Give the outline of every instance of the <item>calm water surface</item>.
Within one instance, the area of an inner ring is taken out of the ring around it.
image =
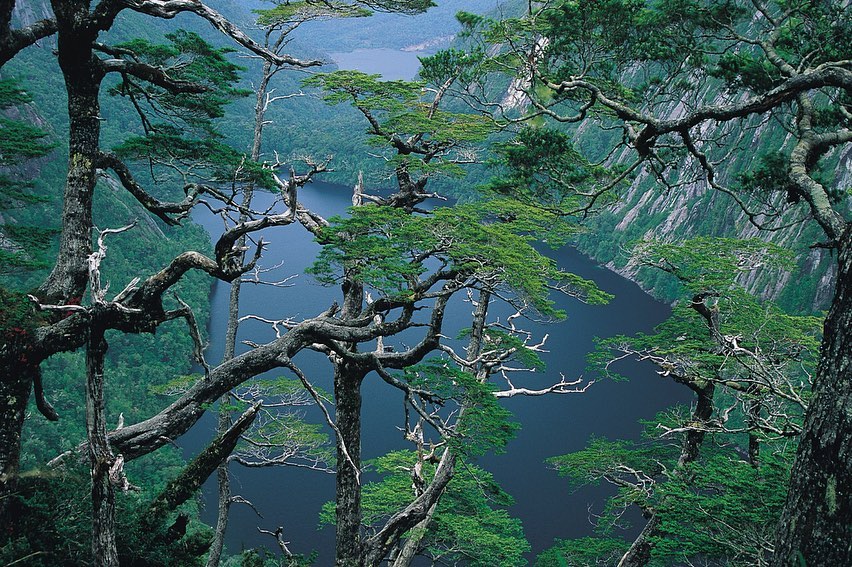
[[[367,49],[359,49],[349,52],[335,52],[328,54],[340,69],[351,70],[357,70],[370,74],[381,74],[385,80],[410,80],[414,78],[418,71],[420,65],[418,57],[426,55],[426,52],[413,52],[387,48],[371,48]]]
[[[597,382],[584,394],[507,399],[506,406],[512,410],[523,427],[504,454],[483,458],[480,462],[517,501],[509,512],[521,519],[535,554],[550,546],[554,539],[591,535],[590,513],[601,513],[609,487],[590,488],[571,493],[562,479],[544,465],[545,458],[582,449],[592,434],[613,438],[638,438],[640,430],[637,420],[650,417],[673,403],[690,399],[686,391],[656,375],[651,367],[626,362],[618,368],[632,379],[623,383]],[[559,380],[559,376],[596,378],[585,369],[585,356],[593,347],[593,338],[649,331],[669,314],[669,308],[651,298],[630,281],[599,267],[570,247],[552,253],[561,267],[592,280],[616,298],[607,306],[590,306],[562,297],[558,304],[568,312],[568,320],[554,325],[526,325],[539,337],[549,333],[546,371],[530,376],[529,386],[544,386]],[[248,470],[234,466],[233,492],[251,500],[262,515],[261,519],[247,506],[235,505],[226,541],[231,552],[260,545],[275,547],[272,537],[259,535],[257,527],[272,530],[282,525],[293,552],[320,551],[319,565],[331,564],[334,544],[332,527],[318,529],[317,516],[322,504],[334,498],[334,478],[328,474],[291,468]],[[256,314],[270,318],[311,317],[326,309],[339,291],[322,287],[302,272],[311,264],[319,247],[302,227],[294,225],[265,231],[262,238],[271,244],[262,262],[269,267],[284,262],[270,280],[297,273],[296,286],[284,289],[243,285],[241,315]],[[365,382],[363,456],[366,460],[406,446],[397,428],[403,417],[401,395],[371,374]],[[316,182],[304,189],[299,200],[324,215],[343,213],[351,201],[349,188]],[[227,317],[228,286],[220,283],[214,290],[208,361],[220,361]],[[331,391],[330,366],[323,356],[304,352],[294,359],[317,385]],[[212,414],[180,440],[189,453],[194,453],[212,437],[215,424]],[[448,336],[469,324],[470,306],[458,301],[447,314]],[[240,340],[264,342],[275,338],[269,326],[247,321],[241,328]],[[215,484],[211,480],[204,489],[205,519],[215,524]],[[199,215],[197,219],[215,236],[221,231],[221,221],[216,217]],[[308,408],[306,419],[323,424],[320,410]],[[273,198],[263,193],[254,203],[259,209]],[[505,316],[509,311],[493,310],[492,317]]]
[[[554,538],[572,538],[592,535],[591,514],[600,513],[611,488],[604,486],[569,492],[565,481],[543,464],[546,458],[582,449],[592,434],[612,438],[638,438],[642,429],[638,422],[677,402],[689,402],[689,392],[657,376],[651,367],[625,362],[617,369],[631,378],[628,382],[599,381],[583,394],[510,399],[504,402],[523,426],[518,436],[510,443],[505,454],[485,457],[479,461],[517,501],[509,512],[521,519],[535,555],[553,544]],[[234,505],[226,542],[231,552],[262,545],[277,549],[271,537],[258,534],[257,527],[272,531],[281,525],[294,553],[320,552],[317,565],[331,565],[335,538],[331,527],[318,528],[317,518],[322,504],[334,498],[334,476],[296,468],[246,469],[234,467],[233,492],[252,500],[263,518],[244,505]],[[562,268],[595,281],[602,289],[616,296],[607,306],[590,306],[561,297],[558,305],[569,313],[567,321],[553,325],[526,325],[539,337],[549,333],[546,371],[532,375],[525,385],[542,387],[559,380],[558,376],[596,378],[586,370],[585,356],[593,347],[593,338],[648,331],[667,317],[669,308],[653,299],[631,282],[599,266],[569,247],[551,253]],[[338,290],[322,287],[303,273],[320,249],[307,231],[296,225],[264,231],[263,239],[271,244],[262,261],[269,267],[284,262],[270,280],[298,274],[295,287],[280,289],[262,286],[243,286],[240,315],[255,314],[270,318],[311,317],[328,308]],[[363,458],[367,460],[406,446],[397,428],[403,418],[401,395],[372,375],[365,380],[363,414]],[[339,67],[381,74],[388,79],[413,79],[419,68],[418,53],[381,48],[331,54]],[[300,193],[302,203],[324,215],[342,214],[351,203],[350,188],[315,182]],[[219,283],[214,289],[208,360],[216,362],[221,359],[227,315],[229,286]],[[295,361],[317,385],[331,391],[330,367],[325,358],[315,353],[301,353]],[[188,455],[196,452],[213,437],[215,419],[212,413],[180,440]],[[446,321],[448,337],[469,324],[470,306],[458,301],[449,311]],[[263,343],[275,337],[270,327],[248,321],[240,327],[240,339]],[[215,481],[204,486],[205,520],[215,524]],[[222,231],[221,219],[201,214],[195,218],[215,237]],[[317,408],[308,409],[306,419],[323,424],[323,417]],[[254,201],[259,209],[273,198],[264,194]],[[510,312],[494,308],[492,317],[505,317]]]

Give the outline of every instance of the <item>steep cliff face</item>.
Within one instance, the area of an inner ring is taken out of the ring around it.
[[[693,164],[684,158],[677,166],[678,178],[669,180],[671,187],[665,187],[646,172],[639,175],[618,202],[591,222],[591,231],[580,239],[579,248],[611,268],[636,281],[662,297],[669,298],[666,278],[657,273],[641,268],[630,261],[627,251],[633,241],[649,239],[675,241],[701,235],[763,239],[795,251],[797,268],[790,271],[752,272],[741,278],[741,283],[758,296],[778,301],[787,307],[799,311],[818,311],[826,308],[831,298],[835,276],[834,263],[826,250],[818,247],[822,235],[815,223],[809,222],[804,205],[788,207],[783,194],[772,195],[769,202],[780,208],[789,207],[788,213],[767,224],[778,229],[762,230],[750,221],[748,214],[729,196],[710,188],[705,180],[695,174]],[[721,184],[736,185],[738,176],[753,169],[767,147],[763,125],[757,124],[738,134],[737,151],[718,158]],[[852,180],[852,147],[835,154],[833,171],[827,173],[835,190],[848,189]],[[758,196],[753,196],[746,206],[757,206]],[[578,143],[587,143],[580,129]],[[679,112],[676,106],[669,116],[676,118]]]
[[[760,238],[794,251],[796,266],[788,271],[760,271],[742,275],[741,282],[756,295],[777,301],[787,308],[803,313],[826,309],[831,297],[836,276],[833,258],[819,243],[825,236],[810,218],[807,207],[794,195],[788,195],[783,187],[762,187],[758,190],[743,185],[742,178],[773,162],[773,155],[790,151],[793,144],[781,121],[769,116],[757,115],[744,124],[705,125],[694,137],[705,142],[697,144],[713,164],[716,182],[740,196],[742,204],[729,195],[711,188],[695,163],[682,148],[665,147],[662,158],[667,164],[662,181],[647,170],[640,173],[612,206],[588,222],[589,231],[579,239],[579,248],[600,262],[634,280],[662,298],[674,299],[673,283],[668,276],[630,263],[629,252],[632,243],[639,240],[654,239],[671,242],[698,236]],[[629,165],[636,157],[635,152],[626,149],[613,155],[607,153],[621,141],[621,129],[603,131],[591,121],[566,126],[583,153],[611,165]],[[702,74],[692,82],[700,87],[689,101],[673,100],[664,104],[659,100],[653,101],[653,113],[662,119],[673,120],[683,117],[691,106],[742,102],[730,93],[722,91],[722,82]],[[848,143],[826,159],[831,165],[820,170],[820,178],[838,199],[846,199],[852,186],[852,148]],[[516,80],[507,87],[501,87],[503,106],[523,109],[529,102],[523,93],[524,81]],[[642,84],[647,80],[638,69],[625,69],[621,77],[624,84]],[[526,2],[510,0],[507,10],[526,8]],[[777,216],[753,215],[757,211],[776,211]]]
[[[13,14],[13,19],[16,25],[27,26],[41,19],[53,18],[53,14],[49,0],[28,0],[23,2],[19,1],[15,3]]]

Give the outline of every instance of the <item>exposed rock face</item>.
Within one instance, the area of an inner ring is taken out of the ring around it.
[[[41,19],[48,19],[53,17],[53,13],[48,0],[28,0],[23,2],[19,1],[15,3],[13,14],[13,21],[18,25],[22,26],[27,26]]]
[[[803,205],[791,207],[785,203],[786,195],[779,190],[768,197],[768,203],[790,210],[774,224],[786,227],[771,231],[761,230],[749,221],[748,215],[727,195],[711,189],[696,171],[696,167],[685,159],[677,165],[678,178],[669,180],[672,189],[664,188],[645,171],[638,175],[621,200],[593,222],[592,232],[581,240],[580,249],[613,269],[653,291],[653,281],[635,265],[631,264],[625,249],[631,242],[644,239],[675,241],[701,235],[764,239],[792,250],[796,253],[798,271],[752,272],[743,276],[741,283],[760,297],[779,301],[788,308],[804,311],[818,311],[826,308],[831,300],[836,273],[835,264],[826,250],[814,246],[823,238],[821,231],[810,221]],[[738,175],[751,169],[762,154],[786,141],[774,138],[766,120],[757,117],[742,131],[706,131],[702,133],[705,138],[725,137],[728,145],[736,149],[727,155],[714,157],[718,162],[718,180],[724,185],[736,187]],[[834,156],[833,189],[840,190],[852,186],[852,148],[846,147]],[[668,111],[668,118],[677,118],[683,111],[680,104],[674,103]],[[588,129],[581,126],[577,133],[578,144],[586,143]],[[721,100],[723,96],[708,92],[707,99]],[[612,162],[626,161],[624,154],[613,158]]]

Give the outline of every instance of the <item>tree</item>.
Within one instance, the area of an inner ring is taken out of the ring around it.
[[[444,438],[462,432],[468,421],[497,412],[494,396],[576,391],[577,382],[564,381],[540,392],[510,387],[497,393],[486,390],[491,371],[500,367],[501,358],[482,360],[476,354],[481,346],[468,346],[469,367],[488,367],[484,373],[462,372],[462,390],[441,394],[443,371],[428,373],[431,379],[416,385],[389,372],[414,366],[441,346],[440,331],[446,306],[452,296],[469,289],[480,291],[473,327],[483,329],[491,296],[504,298],[524,312],[534,310],[549,316],[558,316],[547,296],[551,288],[601,301],[606,298],[591,283],[555,269],[553,263],[530,247],[530,240],[548,234],[556,244],[575,229],[547,212],[507,199],[426,211],[419,204],[436,194],[425,189],[432,176],[458,173],[460,164],[472,162],[473,149],[491,130],[490,122],[475,115],[445,111],[441,106],[448,89],[463,76],[471,61],[457,51],[423,60],[425,84],[381,80],[361,72],[341,71],[311,78],[307,84],[323,86],[331,103],[350,102],[364,115],[373,144],[383,150],[398,191],[387,196],[370,195],[360,182],[355,188],[350,217],[320,221],[314,216],[317,236],[324,247],[311,271],[323,282],[341,285],[343,296],[340,318],[386,325],[388,314],[400,309],[399,323],[426,329],[416,346],[401,349],[388,343],[397,328],[388,326],[373,352],[360,352],[357,346],[365,341],[354,336],[342,342],[326,344],[334,369],[338,450],[336,517],[338,565],[377,565],[406,532],[428,517],[453,475],[458,449],[449,444],[442,452],[433,478],[418,493],[417,498],[368,537],[362,537],[360,466],[360,388],[370,371],[404,393],[407,405]],[[478,390],[481,403],[488,399],[490,411],[470,409],[459,423],[451,427],[425,409],[426,404],[440,406],[443,400],[467,394]],[[504,351],[511,354],[528,347],[520,338]],[[422,309],[429,309],[428,321],[417,323],[411,317]],[[486,427],[464,436],[470,440],[489,434]],[[457,362],[465,359],[453,353],[450,357]],[[446,362],[434,367],[447,369]],[[506,342],[516,329],[510,329]],[[417,429],[406,424],[406,431]]]
[[[786,252],[763,242],[699,237],[676,245],[656,242],[640,242],[633,251],[633,261],[675,275],[684,294],[669,320],[658,326],[654,334],[603,340],[593,360],[610,374],[614,363],[627,356],[654,363],[661,378],[673,380],[691,389],[696,396],[691,412],[674,410],[648,424],[644,442],[593,440],[585,451],[552,459],[551,464],[578,485],[605,480],[619,489],[598,525],[599,530],[609,535],[627,507],[637,505],[648,522],[637,539],[622,552],[621,565],[697,560],[697,556],[723,564],[764,565],[772,548],[772,531],[765,528],[777,522],[783,501],[783,487],[792,460],[791,443],[801,432],[802,415],[806,412],[818,347],[819,317],[790,316],[771,303],[758,301],[735,282],[743,274],[784,264]],[[550,553],[570,556],[576,551],[569,541]],[[674,436],[682,436],[679,449],[673,442]]]
[[[213,141],[215,134],[207,126],[209,119],[218,116],[229,98],[240,94],[228,85],[234,80],[236,67],[224,60],[223,52],[212,48],[193,34],[181,33],[171,35],[172,46],[155,46],[143,41],[111,47],[98,42],[98,34],[111,28],[122,11],[129,9],[154,17],[170,17],[189,10],[210,21],[247,47],[281,62],[302,63],[286,56],[272,56],[219,15],[200,2],[176,5],[167,2],[139,3],[101,2],[93,8],[86,2],[53,2],[54,18],[20,30],[11,29],[12,2],[3,3],[3,58],[4,62],[45,34],[58,33],[57,57],[65,79],[69,102],[69,165],[64,200],[59,252],[55,267],[38,292],[40,306],[56,303],[70,307],[55,312],[71,316],[62,317],[25,315],[33,324],[16,340],[3,340],[4,394],[15,402],[4,406],[0,453],[2,461],[2,516],[6,517],[7,506],[16,484],[20,445],[20,430],[31,386],[35,383],[38,406],[49,418],[57,417],[42,396],[39,363],[52,354],[88,344],[89,446],[91,450],[95,515],[93,551],[97,562],[114,565],[117,561],[112,523],[113,511],[110,476],[119,479],[122,457],[114,457],[107,441],[103,416],[102,381],[106,329],[124,326],[130,332],[153,331],[160,323],[178,317],[186,318],[195,333],[194,317],[186,306],[166,311],[161,302],[162,294],[199,258],[191,254],[173,264],[172,280],[154,284],[156,277],[148,280],[146,308],[120,305],[139,290],[132,281],[113,301],[107,301],[99,281],[99,267],[105,251],[104,237],[114,231],[102,231],[99,252],[91,251],[92,203],[97,169],[114,171],[126,189],[146,208],[169,224],[191,207],[198,195],[198,185],[187,185],[189,195],[183,203],[161,203],[138,184],[120,157],[102,150],[99,145],[99,96],[105,76],[115,74],[122,78],[115,92],[129,98],[142,117],[148,139],[119,148],[128,154],[148,150],[151,159],[160,159],[145,142],[157,137],[171,142],[186,155],[203,148],[213,150],[219,160],[237,157]],[[149,122],[146,112],[183,121],[199,139],[182,138],[166,125]],[[234,278],[240,270],[225,266],[225,259],[220,257],[223,279]],[[93,305],[85,308],[79,305],[88,287]],[[47,336],[65,326],[62,341]],[[174,57],[187,57],[177,66]],[[115,315],[126,320],[117,324]]]
[[[465,463],[453,477],[427,523],[412,530],[404,545],[390,555],[392,565],[399,567],[409,564],[415,555],[424,556],[435,562],[465,561],[473,565],[513,565],[524,564],[523,555],[530,548],[524,537],[519,521],[508,516],[504,507],[512,505],[512,499],[495,484],[489,473],[469,463]],[[380,523],[409,501],[412,487],[417,485],[416,465],[421,459],[413,452],[401,451],[378,458],[372,466],[384,476],[380,482],[367,484],[364,488],[364,520],[369,525]],[[409,542],[416,542],[411,557],[404,554]],[[323,515],[324,520],[331,521],[333,516],[327,505]],[[427,463],[422,473],[427,479],[433,473]]]
[[[453,473],[456,455],[446,449],[427,488],[365,542],[360,536],[360,385],[370,371],[403,392],[416,413],[435,422],[420,404],[441,399],[427,389],[413,386],[389,372],[418,362],[441,345],[444,310],[453,295],[469,289],[506,297],[519,307],[558,316],[546,296],[552,287],[574,294],[596,296],[592,284],[559,271],[529,244],[539,234],[559,235],[566,227],[550,214],[506,200],[427,213],[417,206],[434,194],[424,191],[429,178],[471,160],[470,147],[491,131],[489,122],[471,114],[451,113],[439,108],[445,89],[465,71],[458,54],[430,66],[431,95],[420,93],[421,84],[382,83],[374,77],[342,73],[319,79],[334,96],[351,99],[368,120],[371,134],[387,149],[399,190],[386,198],[368,195],[362,185],[356,192],[357,206],[350,218],[326,220],[299,204],[297,189],[318,171],[283,178],[220,141],[213,122],[230,99],[248,94],[234,87],[238,68],[227,59],[228,50],[213,47],[191,32],[174,32],[163,45],[139,39],[116,45],[101,44],[98,36],[111,29],[125,10],[150,18],[171,18],[187,11],[206,20],[244,48],[276,64],[307,68],[320,62],[302,61],[261,46],[200,1],[91,2],[52,2],[54,18],[15,31],[8,16],[1,23],[0,52],[4,61],[45,35],[57,33],[56,53],[69,99],[69,163],[63,199],[62,227],[55,267],[35,293],[14,299],[28,325],[22,335],[4,339],[2,394],[15,403],[4,405],[0,414],[0,515],[6,518],[18,478],[21,426],[32,386],[42,413],[52,415],[39,383],[41,364],[53,355],[83,348],[86,354],[87,427],[94,513],[92,550],[95,563],[113,566],[120,561],[116,530],[114,485],[127,486],[122,464],[157,450],[192,426],[213,402],[253,377],[276,368],[288,368],[326,412],[338,446],[339,564],[377,564],[410,528],[422,521],[442,494]],[[240,239],[264,228],[298,222],[317,235],[326,246],[314,272],[329,283],[342,283],[342,302],[306,320],[282,322],[283,333],[275,340],[210,367],[203,358],[199,330],[192,310],[178,298],[171,303],[168,295],[186,274],[195,270],[229,283],[254,268],[263,251],[262,240],[245,260]],[[217,198],[238,220],[216,240],[211,257],[192,250],[183,251],[152,275],[134,277],[110,300],[100,272],[114,234],[134,229],[130,226],[101,230],[94,250],[92,207],[98,171],[111,171],[121,186],[162,223],[176,224],[198,203]],[[197,361],[205,370],[168,407],[144,420],[109,432],[104,417],[103,385],[108,335],[155,332],[162,323],[183,318],[196,344]],[[161,520],[187,499],[229,454],[260,409],[253,405],[175,478],[148,507],[149,514]],[[108,91],[126,102],[140,118],[140,134],[126,138],[110,152],[100,146],[100,99],[107,75],[117,78]],[[336,419],[332,420],[316,389],[292,359],[305,348],[327,353],[335,368]],[[237,198],[243,188],[263,184],[281,191],[284,211],[253,211]],[[184,189],[185,199],[166,203],[147,190],[131,164],[144,161],[159,181]],[[384,341],[405,330],[423,331],[415,346],[405,349],[359,350],[361,344]],[[493,409],[495,392],[477,379],[452,395],[475,394],[471,407],[486,403]],[[406,3],[362,2],[366,7],[419,11],[431,3],[418,0]],[[180,537],[187,521],[179,516],[170,541]],[[546,391],[571,392],[575,383],[564,381]],[[460,426],[485,413],[469,410]],[[541,393],[510,387],[504,394]],[[517,352],[525,344],[522,338],[505,351]],[[14,3],[6,2],[1,13],[9,16]]]
[[[848,369],[850,237],[845,188],[836,186],[832,169],[852,141],[850,102],[852,75],[848,61],[852,21],[845,2],[710,1],[642,2],[617,1],[530,3],[530,13],[523,18],[490,23],[466,16],[466,24],[484,27],[483,41],[501,46],[490,67],[518,77],[514,84],[528,107],[527,115],[601,130],[601,145],[590,159],[604,159],[619,152],[629,172],[646,172],[673,190],[692,179],[729,196],[757,228],[773,230],[806,217],[820,227],[827,241],[818,243],[835,253],[837,276],[836,291],[825,324],[820,359],[783,514],[779,523],[773,557],[774,565],[850,563],[851,509],[852,471],[850,463],[852,383]],[[770,141],[766,166],[739,177],[722,174],[721,163],[734,152],[748,151],[752,128],[759,124],[780,133]],[[686,155],[693,178],[673,171],[674,157]],[[504,104],[498,115],[510,122],[517,118]],[[705,96],[708,85],[719,91],[719,96],[709,101]]]

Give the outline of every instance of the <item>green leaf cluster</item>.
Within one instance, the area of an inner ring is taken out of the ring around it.
[[[557,544],[541,553],[536,558],[535,567],[610,567],[617,564],[629,547],[629,543],[622,539],[597,537],[588,537],[571,540],[558,540]]]
[[[736,444],[718,438],[716,444],[704,443],[701,460],[680,467],[677,463],[680,450],[676,443],[651,439],[642,442],[616,441],[593,438],[585,450],[547,460],[576,487],[606,480],[618,486],[618,494],[611,498],[597,525],[600,536],[562,541],[539,556],[537,565],[606,565],[625,551],[629,543],[611,536],[623,509],[633,504],[654,510],[660,521],[658,532],[651,539],[653,547],[649,565],[658,566],[687,563],[701,557],[713,564],[744,566],[758,564],[758,557],[764,557],[786,497],[785,488],[794,450],[789,444],[771,443],[765,446],[759,467],[746,462],[735,449]],[[659,416],[646,424],[651,430],[659,423],[668,421],[667,417]]]
[[[728,565],[755,565],[758,557],[765,558],[767,550],[760,547],[773,541],[775,527],[786,498],[786,487],[792,458],[789,448],[780,448],[778,452],[768,452],[759,469],[732,454],[721,451],[687,467],[686,474],[673,479],[659,487],[657,495],[658,509],[661,519],[661,536],[654,538],[655,555],[678,560],[699,556],[711,556]]]
[[[719,292],[741,286],[736,282],[739,277],[758,270],[783,270],[792,268],[792,252],[786,248],[757,239],[746,239],[711,237],[696,237],[682,241],[669,243],[655,240],[648,240],[634,243],[632,254],[633,261],[640,265],[662,270],[671,274],[680,282],[684,291],[688,293],[697,293],[709,291]]]
[[[170,44],[155,44],[143,39],[137,39],[115,46],[121,50],[128,52],[131,59],[160,69],[167,74],[170,79],[194,85],[202,89],[200,93],[175,92],[129,75],[124,75],[118,84],[109,89],[110,95],[130,97],[140,109],[147,108],[167,120],[181,120],[195,127],[204,127],[210,119],[223,117],[225,105],[236,98],[246,96],[251,92],[234,86],[240,81],[239,73],[243,68],[231,62],[227,56],[234,49],[214,47],[196,33],[181,29],[165,35]]]
[[[327,18],[340,18],[367,17],[372,15],[371,10],[348,2],[338,1],[295,0],[277,4],[273,7],[268,9],[257,9],[253,11],[258,15],[257,24],[262,27],[272,27],[296,24],[306,21]]]
[[[613,169],[589,162],[576,147],[571,137],[563,131],[547,126],[539,127],[525,126],[509,141],[497,143],[494,149],[498,157],[491,165],[499,173],[483,188],[488,192],[510,196],[528,203],[546,207],[558,213],[577,216],[582,212],[591,212],[613,202],[617,185],[605,193],[601,190],[619,173],[618,168]]]
[[[508,441],[513,438],[520,426],[517,422],[511,421],[512,414],[502,406],[494,395],[495,388],[492,384],[480,382],[475,375],[460,369],[445,359],[431,359],[404,369],[404,378],[411,385],[431,392],[444,403],[452,400],[461,410],[461,417],[454,430],[455,434],[447,440],[450,445],[457,453],[471,457],[482,455],[489,451],[503,452]]]
[[[562,312],[554,308],[548,294],[554,285],[564,285],[591,303],[604,302],[610,297],[596,288],[593,283],[558,269],[553,260],[538,252],[532,245],[543,238],[554,246],[562,244],[577,228],[550,212],[509,200],[497,200],[439,208],[426,215],[414,215],[402,210],[383,206],[352,207],[349,218],[335,217],[319,239],[325,245],[309,272],[326,284],[335,283],[343,273],[387,295],[399,298],[409,297],[414,282],[430,268],[427,259],[439,260],[444,270],[454,271],[460,277],[473,277],[512,290],[520,299],[547,316],[562,317]]]
[[[515,334],[493,327],[489,327],[483,330],[483,350],[490,351],[506,352],[513,351],[511,355],[507,360],[518,361],[523,367],[536,371],[541,371],[545,369],[546,365],[544,361],[537,352],[529,348],[525,342]],[[468,338],[472,329],[466,328],[461,331],[458,338]]]
[[[205,180],[226,183],[254,183],[264,187],[270,188],[275,186],[274,178],[270,170],[261,164],[250,159],[245,153],[237,151],[212,132],[201,138],[191,138],[186,136],[184,131],[170,125],[159,125],[157,129],[144,136],[134,136],[128,138],[113,148],[116,155],[123,159],[137,160],[144,159],[156,163],[185,164],[191,167],[194,176],[202,175]]]
[[[425,533],[416,534],[422,537],[419,554],[435,561],[452,564],[462,560],[468,565],[479,567],[525,565],[524,553],[529,552],[529,545],[524,536],[520,521],[509,516],[506,509],[514,500],[495,483],[491,474],[476,466],[466,462],[457,464],[456,471],[439,503],[432,521],[425,529]],[[382,480],[365,485],[363,491],[363,509],[365,522],[369,525],[376,525],[409,503],[414,497],[410,472],[416,461],[416,455],[410,451],[395,451],[372,461],[371,465],[378,474],[382,475]],[[424,463],[423,477],[428,480],[435,472],[434,464]],[[333,508],[326,504],[323,514],[324,521],[333,522]]]
[[[457,80],[464,75],[463,69],[473,66],[479,55],[467,56],[457,51],[449,51],[424,59],[426,67],[424,81],[383,81],[379,75],[369,75],[358,71],[342,70],[331,73],[315,75],[304,81],[305,86],[321,88],[325,93],[324,100],[331,105],[350,103],[364,115],[368,122],[368,144],[387,150],[388,165],[396,172],[402,167],[407,171],[433,175],[439,173],[458,176],[460,169],[453,163],[452,150],[462,147],[471,147],[481,143],[495,130],[492,121],[478,114],[447,111],[441,108],[433,108],[433,102],[425,88],[428,83],[440,88],[444,81]]]
[[[48,155],[56,145],[48,141],[48,133],[42,128],[34,124],[35,117],[28,118],[29,113],[24,106],[33,100],[16,79],[0,79],[0,166],[5,170],[0,173],[0,211],[13,209],[46,202],[48,197],[33,192],[33,172],[28,161]],[[6,273],[21,269],[37,269],[49,266],[45,254],[51,246],[58,231],[50,227],[23,223],[19,224],[4,218],[4,223],[0,227],[0,272]]]
[[[119,157],[127,159],[145,159],[152,163],[163,163],[192,170],[195,175],[207,176],[205,180],[227,183],[251,182],[270,187],[274,184],[271,174],[223,141],[214,121],[223,117],[226,105],[251,93],[237,87],[242,68],[231,62],[228,56],[233,50],[228,48],[215,48],[195,33],[179,30],[166,35],[169,44],[156,44],[144,39],[135,39],[117,46],[131,63],[141,63],[160,70],[173,81],[192,86],[196,92],[174,90],[139,78],[129,73],[122,74],[122,79],[108,90],[110,94],[127,98],[141,119],[145,135],[126,137],[113,148]]]

